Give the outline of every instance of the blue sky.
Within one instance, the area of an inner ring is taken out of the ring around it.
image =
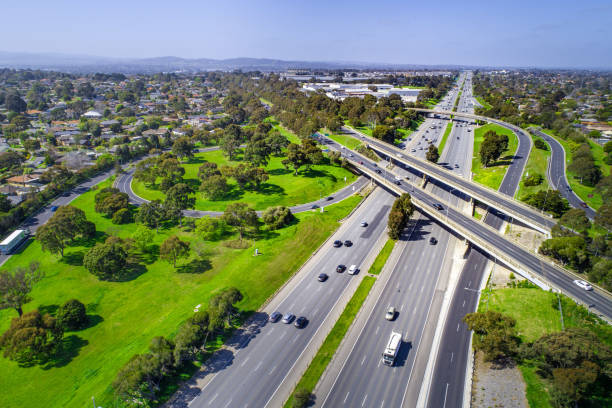
[[[381,62],[416,64],[461,64],[507,66],[578,67],[612,68],[612,0],[551,1],[547,0],[431,1],[416,0],[341,1],[247,0],[225,1],[169,1],[113,0],[101,1],[30,0],[6,2],[2,7],[3,18],[0,27],[0,51],[45,52],[123,57],[150,57],[171,55],[192,58],[268,57],[288,60]]]

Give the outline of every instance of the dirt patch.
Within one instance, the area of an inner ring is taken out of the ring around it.
[[[533,251],[538,249],[540,245],[546,238],[543,234],[525,226],[514,223],[510,224],[507,224],[505,232],[506,237],[516,242],[529,250]]]
[[[525,394],[525,384],[519,370],[515,365],[511,364],[500,367],[485,361],[481,352],[476,354],[474,376],[472,386],[472,407],[477,408],[527,408],[529,407]]]

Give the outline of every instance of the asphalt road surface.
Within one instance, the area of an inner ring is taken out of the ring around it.
[[[332,407],[375,407],[384,406],[395,407],[416,405],[433,339],[433,332],[438,319],[443,292],[438,281],[448,279],[448,270],[442,269],[446,258],[455,246],[447,246],[452,235],[444,227],[423,214],[417,214],[404,239],[408,241],[383,291],[371,312],[366,323],[328,394],[317,396],[317,406]],[[471,145],[468,141],[468,133],[465,128],[455,127],[441,160],[460,165],[452,171],[464,175],[472,156],[467,154]],[[389,367],[381,363],[381,355],[392,331],[402,332],[403,341],[395,366]],[[437,127],[436,120],[426,120],[421,127],[432,131],[415,133],[409,146],[429,138],[439,144],[446,125]],[[456,205],[460,198],[437,186],[430,186],[431,191]],[[386,321],[383,316],[391,305],[397,309],[395,321]],[[434,246],[428,240],[433,237],[439,241]],[[413,154],[424,155],[424,150],[418,150]],[[428,320],[430,331],[426,331]]]
[[[554,189],[558,190],[563,197],[567,199],[569,203],[572,207],[584,210],[588,218],[594,219],[596,211],[590,207],[586,206],[583,200],[572,191],[567,180],[566,173],[565,153],[562,145],[553,137],[535,128],[530,128],[534,133],[546,141],[550,147],[551,151],[549,166],[547,172],[547,176],[550,186]]]
[[[289,296],[281,301],[278,310],[282,313],[292,313],[298,316],[304,316],[310,321],[304,329],[296,329],[293,324],[267,323],[265,315],[260,320],[261,327],[255,335],[244,340],[244,344],[238,345],[239,350],[235,353],[219,353],[218,359],[212,362],[211,370],[215,372],[214,376],[197,397],[190,403],[189,407],[265,407],[279,386],[290,372],[293,366],[314,335],[333,308],[341,294],[345,290],[349,280],[358,278],[347,273],[339,273],[335,271],[337,264],[344,264],[348,267],[352,264],[360,265],[364,260],[386,227],[387,216],[394,199],[393,195],[381,189],[377,189],[347,222],[346,232],[336,233],[329,242],[309,265],[307,276],[294,287]],[[353,241],[353,247],[334,248],[331,244],[336,239],[344,240],[349,239]],[[317,275],[322,272],[328,273],[329,279],[325,282],[317,282]],[[359,225],[362,219],[370,223],[365,229]]]

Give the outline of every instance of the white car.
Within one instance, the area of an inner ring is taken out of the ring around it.
[[[581,280],[574,280],[573,282],[578,286],[587,291],[592,291],[593,289],[593,288],[588,282]]]
[[[356,265],[352,264],[348,270],[348,274],[353,275],[357,274],[359,270]]]
[[[385,319],[389,321],[390,321],[394,320],[396,312],[395,308],[393,307],[389,307],[385,315]]]

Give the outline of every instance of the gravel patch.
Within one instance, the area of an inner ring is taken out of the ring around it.
[[[519,369],[515,366],[501,368],[484,361],[483,354],[479,352],[476,356],[474,376],[472,386],[472,408],[528,408],[529,406],[525,395],[526,387]]]

